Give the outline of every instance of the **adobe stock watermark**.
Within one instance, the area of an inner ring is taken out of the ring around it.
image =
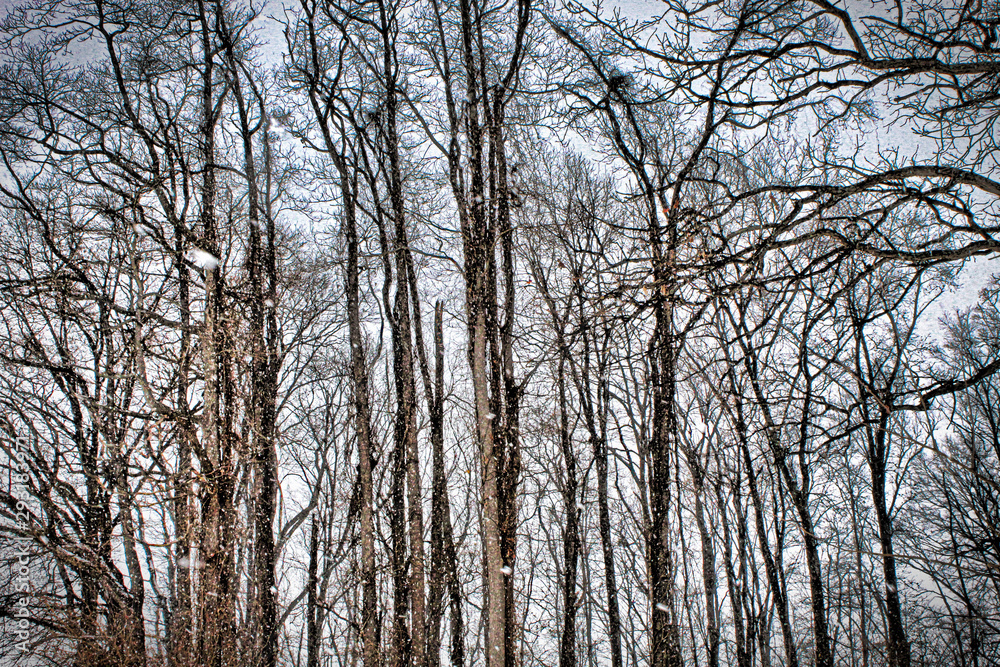
[[[12,563],[13,575],[13,590],[15,597],[12,616],[15,624],[16,647],[23,654],[29,652],[30,625],[29,598],[30,588],[30,573],[31,553],[23,543],[13,555],[16,560]],[[29,479],[25,462],[29,446],[29,438],[18,436],[12,441],[9,449],[11,461],[10,490],[11,497],[16,500],[15,513],[14,517],[17,531],[23,533],[27,532],[30,526],[30,514],[27,502],[29,497],[27,484]]]

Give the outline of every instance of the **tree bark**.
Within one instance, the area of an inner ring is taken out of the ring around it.
[[[174,551],[176,568],[168,656],[171,667],[191,667],[193,658],[192,653],[192,617],[191,537],[193,528],[192,457],[191,444],[187,428],[177,428],[178,445],[176,469],[173,482],[173,512],[176,545]],[[188,397],[191,353],[189,271],[183,260],[184,237],[178,229],[176,233],[176,248],[175,259],[178,269],[178,294],[182,329],[179,356],[176,402],[185,415],[189,414]]]
[[[887,507],[885,485],[888,450],[888,424],[890,416],[889,411],[883,408],[880,412],[878,422],[867,458],[871,475],[873,504],[878,530],[885,589],[886,617],[887,661],[889,667],[910,667],[911,658],[909,641],[903,626],[893,543],[893,531],[892,520]]]
[[[370,419],[370,404],[366,356],[361,326],[359,272],[359,245],[356,220],[356,180],[350,180],[344,160],[339,160],[337,165],[341,168],[340,181],[344,219],[343,231],[347,241],[347,258],[345,276],[349,337],[351,352],[351,378],[354,403],[354,424],[358,447],[358,484],[360,488],[360,520],[362,600],[360,634],[364,667],[374,667],[381,664],[378,645],[377,612],[378,596],[376,576],[373,500],[374,495],[373,482],[374,452]]]
[[[694,489],[695,509],[695,517],[700,538],[702,554],[702,582],[704,589],[707,640],[706,648],[708,667],[719,667],[720,631],[718,621],[717,580],[716,573],[716,558],[713,540],[706,520],[704,503],[705,487],[705,472],[695,452],[689,451],[688,456]]]
[[[677,286],[676,280],[677,220],[673,214],[666,215],[667,226],[664,230],[658,221],[655,205],[651,204],[649,223],[650,244],[653,251],[654,329],[647,351],[653,396],[652,435],[649,446],[650,460],[649,494],[650,500],[650,531],[647,537],[647,548],[650,565],[651,645],[651,667],[681,667],[680,619],[676,607],[675,568],[670,519],[672,508],[671,485],[671,457],[677,450],[676,390],[678,346],[674,329],[674,315]]]
[[[487,345],[492,333],[488,329],[489,323],[495,322],[495,300],[490,303],[486,284],[491,274],[493,238],[486,221],[483,158],[483,128],[480,123],[479,106],[486,91],[481,89],[479,68],[474,49],[474,18],[470,0],[460,0],[462,51],[465,66],[468,104],[465,116],[470,178],[468,199],[462,191],[456,191],[457,204],[467,212],[461,214],[466,292],[466,309],[468,332],[468,350],[476,424],[476,432],[481,458],[481,493],[485,590],[484,595],[484,610],[486,667],[506,667],[506,589],[503,572],[499,499],[500,452],[495,441],[495,418],[491,405],[489,365]]]
[[[568,352],[565,345],[560,345],[557,378],[559,409],[559,438],[565,469],[565,477],[563,491],[563,498],[566,514],[566,523],[563,533],[563,586],[564,616],[560,644],[559,667],[576,667],[576,647],[577,643],[576,630],[576,615],[579,604],[577,597],[577,573],[580,551],[580,543],[577,501],[578,490],[577,467],[577,460],[570,436],[565,373],[565,358]]]
[[[247,408],[250,431],[249,436],[254,479],[253,516],[253,571],[251,596],[254,659],[259,667],[276,667],[278,655],[277,593],[275,572],[277,557],[274,530],[278,484],[276,438],[278,357],[275,306],[277,295],[277,275],[274,220],[261,198],[248,105],[244,97],[241,68],[236,55],[231,31],[222,10],[217,7],[216,30],[225,50],[227,65],[227,80],[232,89],[240,123],[239,130],[243,153],[244,173],[248,189],[249,242],[246,261],[250,290],[248,333],[251,350],[250,393]],[[267,134],[263,140],[265,156],[264,166],[269,177],[271,166]],[[259,94],[257,98],[262,123],[267,120]],[[266,237],[262,238],[262,221],[266,226]]]
[[[397,122],[398,102],[396,72],[398,67],[395,36],[396,17],[385,2],[379,1],[379,31],[382,41],[382,75],[385,86],[385,156],[388,160],[388,188],[394,233],[394,246],[392,250],[397,278],[393,312],[390,322],[393,341],[393,364],[397,396],[396,445],[402,458],[400,473],[405,471],[409,549],[409,580],[407,584],[411,608],[409,653],[413,667],[425,667],[427,646],[424,548],[423,541],[423,510],[419,463],[412,329],[408,257],[409,247],[407,236]]]
[[[743,613],[745,582],[738,582],[733,562],[732,547],[732,537],[727,508],[722,495],[722,484],[720,480],[714,487],[719,513],[723,529],[723,539],[726,579],[732,614],[737,667],[750,667],[750,658],[746,646],[746,632]],[[740,477],[738,473],[733,483],[734,495],[733,503],[739,503],[739,497],[736,493],[740,485]]]
[[[736,394],[735,380],[729,374],[733,384],[733,396],[736,402],[736,427],[737,435],[747,473],[747,482],[754,510],[756,530],[769,584],[774,600],[774,606],[777,611],[782,635],[786,660],[789,667],[798,667],[798,659],[789,616],[787,599],[768,540],[763,511],[763,504],[757,484],[757,478],[750,453],[746,435],[746,423],[744,418],[741,397]]]
[[[458,566],[451,521],[444,455],[444,366],[443,303],[439,301],[435,305],[434,343],[435,355],[435,372],[433,389],[428,381],[427,386],[431,431],[433,479],[432,487],[431,542],[431,570],[428,601],[428,663],[430,667],[440,666],[441,628],[445,605],[445,591],[450,591],[451,639],[450,659],[453,666],[464,666],[464,630],[462,606],[462,594],[458,573]],[[418,345],[422,348],[423,343],[418,340]]]
[[[307,653],[307,667],[319,667],[320,663],[321,637],[322,628],[319,622],[319,606],[320,602],[318,594],[319,581],[318,576],[319,546],[319,527],[315,516],[311,523],[307,577],[306,637]]]
[[[201,527],[199,557],[202,562],[199,595],[200,616],[197,652],[207,667],[228,667],[236,662],[236,645],[234,583],[234,525],[235,521],[231,413],[233,394],[229,356],[232,352],[225,320],[225,289],[220,263],[214,267],[204,267],[205,311],[201,337],[205,382],[202,422],[205,442],[201,468],[204,479],[201,495]],[[201,188],[201,221],[203,250],[216,258],[220,256],[215,216],[216,195],[215,136],[217,121],[214,73],[214,43],[209,14],[204,0],[198,1],[202,41],[201,150],[204,167]]]

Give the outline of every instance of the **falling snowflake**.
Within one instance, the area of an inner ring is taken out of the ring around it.
[[[511,576],[513,572],[512,568],[508,566],[504,566],[501,568],[501,572],[506,576]]]
[[[655,606],[657,610],[661,611],[662,612],[668,612],[669,608],[663,603],[657,603]]]
[[[487,420],[491,420],[495,419],[496,415],[492,413],[490,413],[485,416],[485,417]]]
[[[207,270],[213,270],[217,268],[219,264],[219,260],[213,255],[203,250],[197,248],[193,248],[186,253],[186,258],[198,267]]]
[[[273,308],[275,304],[273,300],[271,299],[266,299],[264,303],[266,307],[271,308]]]
[[[199,569],[204,567],[204,562],[200,560],[193,560],[183,557],[178,560],[177,564],[179,568],[186,569]]]

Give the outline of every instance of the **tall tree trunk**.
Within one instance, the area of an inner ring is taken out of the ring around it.
[[[231,353],[224,319],[225,295],[220,263],[204,266],[205,313],[201,336],[205,383],[202,423],[205,441],[201,469],[204,480],[201,491],[202,508],[199,556],[202,561],[199,596],[200,616],[197,652],[206,667],[224,667],[236,663],[236,647],[233,578],[235,513],[232,503],[234,484],[232,478],[231,407],[233,398],[228,357]],[[203,0],[199,0],[203,60],[201,100],[202,104],[201,150],[204,167],[201,188],[201,223],[204,251],[217,258],[220,254],[215,217],[216,182],[215,161],[216,100],[214,90],[214,45],[209,13]]]
[[[612,667],[622,667],[621,634],[621,623],[618,601],[614,549],[611,530],[610,512],[608,498],[608,449],[606,437],[593,440],[594,457],[596,464],[599,519],[599,527],[604,563],[605,583],[608,612],[608,635],[611,651]]]
[[[764,426],[776,465],[792,500],[797,516],[804,549],[809,577],[817,667],[834,667],[827,625],[823,584],[817,538],[808,504],[809,490],[809,480],[804,451],[808,416],[810,407],[811,386],[807,388],[802,413],[801,435],[799,446],[800,472],[798,481],[787,464],[784,449],[780,442],[780,431],[773,419],[770,408],[763,393],[756,371],[756,365],[747,355],[745,363],[756,398],[764,418]]]
[[[367,366],[360,317],[359,246],[356,218],[357,181],[349,179],[347,167],[341,158],[336,161],[340,170],[340,185],[343,202],[343,229],[347,242],[346,287],[349,339],[351,350],[351,375],[354,410],[355,430],[358,446],[358,484],[360,488],[360,525],[362,602],[360,632],[364,667],[374,667],[380,664],[378,636],[377,595],[373,506],[373,474],[374,462]],[[331,142],[328,148],[336,155]]]
[[[675,567],[671,529],[671,457],[677,450],[676,390],[678,345],[675,334],[674,311],[677,286],[676,266],[677,222],[674,215],[667,215],[667,228],[662,230],[654,204],[650,206],[650,244],[653,251],[654,299],[654,329],[647,352],[651,372],[653,400],[652,433],[649,447],[651,468],[649,482],[650,508],[650,531],[647,537],[647,549],[650,568],[651,640],[651,667],[681,667],[680,620],[676,606],[676,593],[674,585]]]
[[[485,591],[484,596],[484,611],[486,667],[506,667],[506,617],[504,567],[501,545],[499,495],[498,491],[502,442],[495,443],[495,415],[491,407],[488,343],[493,334],[488,329],[489,323],[495,322],[495,300],[490,304],[486,284],[491,274],[493,238],[486,221],[483,158],[483,128],[480,122],[479,107],[482,95],[486,95],[480,84],[479,68],[474,49],[474,18],[470,0],[460,0],[462,51],[466,74],[468,105],[465,117],[470,179],[468,197],[462,192],[456,192],[459,206],[468,209],[462,213],[468,349],[476,424],[476,433],[482,461],[481,492]]]
[[[439,301],[435,304],[434,337],[435,366],[434,383],[430,384],[429,369],[425,374],[430,416],[433,476],[432,487],[431,540],[431,565],[428,602],[428,667],[440,666],[441,628],[445,606],[445,590],[450,591],[452,648],[450,653],[452,665],[464,665],[464,633],[461,590],[457,570],[457,560],[452,529],[444,456],[444,368],[443,303]],[[418,348],[423,349],[422,334],[418,333]],[[422,357],[422,368],[428,366]]]
[[[274,222],[262,200],[252,142],[253,138],[247,103],[244,97],[240,64],[237,60],[232,35],[220,6],[218,10],[216,30],[224,46],[227,62],[227,80],[232,88],[239,118],[244,162],[244,173],[248,189],[249,244],[246,263],[250,286],[249,335],[251,350],[251,381],[248,411],[253,469],[253,570],[251,600],[254,658],[258,667],[275,667],[278,655],[277,598],[275,569],[277,557],[273,525],[276,512],[277,486],[276,418],[278,361],[276,348],[277,328],[274,315],[277,281]],[[266,121],[262,100],[258,97],[262,122]],[[268,235],[262,240],[261,227],[263,217]],[[263,140],[265,156],[269,158],[268,137]],[[265,159],[265,169],[270,177],[271,160]]]
[[[717,585],[715,548],[706,518],[704,505],[705,485],[705,472],[695,452],[689,450],[688,457],[694,488],[695,517],[701,543],[702,559],[702,578],[704,589],[707,641],[706,650],[708,667],[719,667],[720,631],[718,621]]]
[[[798,481],[787,463],[787,451],[782,442],[781,429],[774,419],[769,401],[765,394],[758,368],[758,359],[749,339],[746,322],[741,320],[738,325],[737,335],[743,354],[743,365],[757,405],[763,418],[763,429],[776,468],[788,491],[796,512],[798,526],[802,536],[810,587],[810,596],[817,667],[833,667],[833,660],[827,623],[822,575],[817,540],[809,507],[810,481],[805,452],[809,435],[808,427],[813,395],[813,377],[808,370],[803,373],[805,386],[802,390],[804,397],[800,414],[798,446],[799,476]],[[804,370],[808,363],[807,336],[805,332],[799,344],[799,363]]]
[[[888,425],[890,414],[888,410],[881,408],[878,422],[867,457],[871,475],[873,504],[878,530],[885,589],[887,637],[887,662],[890,667],[910,667],[911,658],[909,642],[903,625],[893,544],[893,531],[892,520],[887,507],[885,483],[888,452]]]
[[[423,509],[419,465],[412,329],[408,273],[408,246],[397,123],[397,60],[395,34],[397,22],[392,8],[379,1],[379,30],[382,40],[382,75],[385,85],[385,150],[388,161],[388,188],[394,232],[394,255],[397,280],[392,320],[394,372],[397,398],[396,447],[401,449],[402,465],[405,470],[409,548],[409,578],[408,585],[411,612],[409,653],[414,667],[425,667],[427,639],[426,632],[425,571],[423,537]]]
[[[191,534],[193,529],[192,510],[192,455],[188,429],[178,428],[177,433],[178,443],[176,471],[174,476],[173,503],[173,513],[176,545],[174,550],[176,567],[168,652],[170,667],[192,667],[192,619]],[[190,416],[188,402],[191,344],[189,329],[191,319],[189,287],[190,283],[189,271],[183,259],[185,241],[181,230],[177,230],[175,256],[178,268],[178,294],[182,327],[179,357],[176,402],[186,418]]]
[[[745,582],[738,582],[733,561],[732,546],[732,537],[726,505],[723,498],[721,481],[717,481],[714,488],[719,514],[723,529],[723,541],[727,588],[729,592],[730,604],[732,614],[737,667],[750,667],[750,656],[747,651],[746,644],[746,633],[743,612]],[[734,494],[740,485],[740,477],[738,472],[733,484]],[[733,500],[734,504],[740,502],[737,494]]]
[[[430,563],[428,581],[427,620],[427,659],[428,667],[440,667],[440,654],[442,643],[442,622],[444,618],[447,567],[445,556],[444,522],[451,519],[445,513],[451,511],[448,504],[443,445],[443,412],[435,382],[435,390],[428,392],[429,414],[431,433],[432,457],[432,490],[430,523]],[[435,348],[437,348],[437,338],[436,334],[439,302],[435,309]],[[437,367],[438,373],[443,369]]]
[[[833,663],[828,633],[821,566],[814,526],[808,505],[808,493],[799,487],[787,466],[783,461],[779,464],[799,520],[809,577],[812,610],[816,648],[816,667],[832,667]]]
[[[510,219],[510,197],[505,138],[505,108],[508,93],[506,88],[514,71],[510,69],[506,80],[493,88],[493,111],[486,116],[490,126],[491,178],[491,200],[496,202],[495,221],[502,258],[502,272],[504,289],[503,306],[503,318],[496,326],[499,336],[499,354],[495,361],[493,401],[502,405],[500,482],[498,487],[502,555],[505,571],[505,658],[507,667],[516,667],[516,650],[521,632],[516,613],[514,594],[518,508],[518,492],[521,473],[520,428],[519,420],[520,412],[521,388],[515,378],[513,355],[513,330],[515,318],[515,303],[514,231]],[[495,290],[496,278],[488,281],[488,287]],[[526,12],[524,2],[519,4],[519,11]],[[517,57],[515,53],[512,67],[516,67]],[[491,302],[495,302],[495,296],[490,295]],[[490,98],[484,95],[484,103]]]
[[[576,615],[579,604],[577,597],[577,572],[579,560],[580,544],[577,501],[578,488],[577,471],[577,460],[570,436],[565,373],[565,358],[568,351],[561,344],[558,365],[557,380],[559,407],[559,429],[560,445],[564,461],[566,477],[564,481],[563,498],[566,514],[566,523],[563,534],[563,590],[564,612],[563,625],[560,642],[560,667],[576,667],[576,647],[577,643],[576,630]]]
[[[304,70],[311,105],[321,131],[326,152],[338,171],[342,210],[342,231],[346,241],[345,292],[350,350],[350,368],[354,429],[358,447],[357,481],[359,502],[361,556],[360,565],[361,593],[360,636],[363,667],[376,667],[382,664],[375,551],[374,504],[374,471],[376,464],[375,442],[371,424],[371,403],[366,353],[360,315],[360,247],[357,224],[358,178],[368,160],[361,139],[352,147],[344,126],[337,127],[325,111],[330,103],[321,87],[322,71],[318,64],[319,43],[316,34],[315,16],[310,15],[307,27],[313,69]],[[401,555],[398,549],[401,543],[402,496],[398,486],[397,453],[394,449],[389,514],[392,545],[390,554],[394,586],[400,583],[397,573],[405,560],[405,543]],[[394,594],[393,649],[391,656],[395,665],[404,656],[408,637],[405,623],[406,605],[400,606],[406,589],[397,587]],[[386,255],[386,274],[383,286],[383,298],[387,306],[392,269]],[[380,241],[386,251],[384,235],[380,222]],[[334,133],[339,128],[339,146]]]
[[[584,345],[580,382],[581,404],[589,434],[597,478],[598,522],[604,565],[608,628],[608,636],[611,653],[611,667],[622,667],[621,636],[621,622],[617,591],[617,582],[608,495],[608,454],[607,423],[610,395],[607,384],[607,350],[597,349],[598,358],[595,401],[590,399],[591,373],[591,347],[595,345],[588,320],[583,313],[582,285],[578,281],[578,306],[580,310],[580,327]],[[610,338],[610,331],[605,323],[603,336],[605,347]]]
[[[318,594],[319,528],[316,518],[314,517],[311,524],[307,578],[306,638],[307,646],[307,667],[319,667],[320,663],[321,637],[321,627],[319,621],[319,598]]]
[[[774,557],[771,551],[764,521],[763,504],[757,483],[757,479],[747,441],[746,424],[743,412],[742,397],[738,395],[732,371],[730,375],[736,407],[736,429],[740,447],[747,472],[747,484],[754,510],[755,523],[758,540],[765,566],[766,573],[773,598],[773,603],[777,612],[783,640],[786,662],[789,667],[798,667],[797,653],[794,641],[786,596]]]
[[[401,424],[402,418],[396,417],[396,439],[391,456],[390,509],[391,561],[390,565],[393,583],[393,605],[392,648],[389,658],[390,667],[408,667],[411,663],[411,639],[408,622],[410,598],[407,551],[405,494],[406,464],[405,439],[399,435],[406,428]]]
[[[867,597],[865,593],[865,588],[861,531],[858,520],[859,516],[859,509],[857,505],[857,499],[854,494],[855,490],[853,483],[848,481],[848,492],[850,501],[851,525],[855,557],[854,561],[857,592],[856,598],[860,614],[859,624],[860,628],[861,667],[869,667],[870,659],[870,653],[868,631],[868,622]],[[845,459],[845,468],[849,463],[849,454]]]
[[[463,243],[468,349],[476,424],[476,436],[482,458],[481,485],[484,598],[485,659],[487,667],[513,667],[520,632],[514,607],[514,576],[516,549],[517,492],[520,475],[519,416],[520,385],[515,382],[511,333],[514,320],[512,234],[510,223],[504,142],[504,108],[511,96],[511,84],[520,67],[531,5],[530,0],[517,1],[518,28],[513,38],[513,52],[506,72],[494,86],[488,86],[486,62],[489,57],[483,38],[483,8],[474,0],[459,0],[459,53],[463,63],[467,105],[460,115],[452,87],[445,22],[438,2],[433,4],[442,51],[442,65],[451,134],[448,150],[449,177],[458,208]],[[503,322],[498,321],[495,254],[497,241],[503,246],[506,287]],[[464,131],[468,148],[467,167],[462,170],[460,134]],[[484,154],[489,132],[488,179]]]
[[[119,514],[122,530],[123,550],[130,582],[124,593],[126,601],[123,607],[123,619],[125,627],[120,629],[126,637],[122,650],[125,660],[123,667],[145,667],[147,663],[145,616],[145,583],[136,546],[136,528],[133,522],[133,497],[127,479],[127,462],[119,458],[111,464],[114,470],[113,477],[118,497]]]

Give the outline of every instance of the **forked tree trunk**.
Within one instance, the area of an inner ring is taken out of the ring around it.
[[[360,488],[360,520],[362,605],[361,610],[360,636],[364,667],[374,667],[381,664],[379,655],[375,550],[375,538],[373,508],[373,470],[374,464],[367,366],[360,317],[359,246],[356,219],[356,180],[352,181],[342,158],[337,161],[340,172],[340,186],[343,203],[344,223],[343,231],[347,241],[347,257],[345,278],[349,336],[351,351],[351,375],[354,411],[354,424],[358,447],[358,484]],[[332,143],[327,147],[336,155]]]
[[[249,435],[253,476],[253,556],[250,600],[253,658],[257,667],[275,667],[278,656],[277,590],[275,573],[277,554],[274,533],[278,484],[276,430],[278,369],[276,308],[277,276],[274,221],[262,197],[252,143],[253,137],[247,102],[244,98],[241,69],[225,15],[220,10],[217,15],[216,30],[225,49],[228,81],[237,107],[244,162],[244,174],[248,189],[249,242],[246,262],[250,288],[248,335],[251,351],[250,389],[246,408],[250,429]],[[265,176],[270,178],[271,163],[266,132],[263,141]],[[258,99],[262,123],[265,119],[262,100]],[[262,235],[262,222],[266,235]]]
[[[756,362],[750,360],[748,347],[744,347],[746,369],[760,410],[764,418],[764,426],[775,464],[784,482],[795,509],[802,538],[809,578],[816,660],[816,667],[834,667],[827,625],[824,590],[818,546],[814,525],[808,504],[809,490],[806,464],[802,454],[800,454],[800,483],[792,473],[787,463],[784,449],[780,441],[780,431],[772,416],[770,407],[765,397],[757,375]],[[808,415],[811,387],[808,387],[802,411],[803,419]],[[799,442],[800,452],[806,443]],[[805,437],[805,426],[803,422],[803,438]]]
[[[723,545],[727,587],[729,592],[730,606],[732,614],[737,667],[750,667],[750,661],[746,646],[746,633],[743,612],[745,582],[738,582],[733,561],[732,546],[732,537],[727,508],[723,499],[721,481],[715,484],[714,488],[719,514],[723,529]],[[738,473],[733,485],[734,490],[739,488],[740,477]],[[739,499],[737,495],[732,502],[738,503]]]
[[[731,379],[736,412],[736,432],[747,473],[747,483],[754,511],[756,531],[768,581],[782,634],[786,662],[789,667],[798,667],[798,659],[789,614],[787,598],[769,542],[764,518],[763,503],[759,490],[747,439],[747,428],[743,412],[742,397],[736,393],[737,389],[731,373]]]
[[[232,352],[225,320],[225,293],[221,264],[204,267],[205,311],[201,335],[204,381],[204,406],[202,418],[204,455],[201,460],[202,485],[201,520],[198,555],[201,570],[198,601],[199,611],[197,654],[206,667],[226,667],[236,664],[236,650],[233,537],[235,520],[232,435],[230,410],[234,399],[229,358]],[[202,109],[201,150],[204,167],[201,188],[201,225],[203,250],[218,258],[220,254],[215,217],[216,194],[215,133],[217,124],[214,73],[215,46],[210,25],[213,20],[203,0],[199,0],[203,60],[201,99]]]
[[[410,313],[409,252],[397,121],[398,103],[396,75],[397,58],[395,33],[398,19],[394,14],[395,8],[380,0],[378,5],[382,55],[381,74],[385,87],[384,113],[385,149],[388,177],[387,182],[394,236],[391,254],[395,261],[396,287],[392,316],[390,320],[393,344],[393,369],[396,388],[397,406],[395,444],[401,458],[398,471],[405,474],[407,510],[406,517],[410,555],[395,564],[409,571],[407,586],[410,606],[410,629],[408,653],[414,667],[424,667],[426,660],[426,614],[423,530],[423,505],[420,479],[416,405],[416,384],[414,375],[413,326]],[[394,512],[400,508],[394,499]],[[397,621],[402,619],[397,612]]]
[[[446,589],[450,593],[451,641],[450,659],[453,666],[464,666],[464,627],[462,605],[462,593],[458,576],[458,567],[452,527],[444,457],[444,366],[443,303],[439,301],[435,306],[434,335],[435,366],[434,381],[432,386],[428,368],[425,374],[430,416],[433,471],[431,529],[431,570],[428,607],[428,664],[432,667],[440,666],[441,627],[444,614]],[[423,349],[422,335],[418,333],[418,345]],[[422,356],[422,368],[428,366]]]
[[[470,0],[460,0],[462,51],[466,74],[467,95],[470,102],[465,118],[470,178],[468,195],[457,191],[458,205],[467,211],[462,215],[468,337],[468,350],[476,425],[476,434],[482,462],[481,477],[481,506],[485,588],[484,595],[485,667],[504,667],[506,663],[506,623],[505,588],[500,530],[499,481],[501,452],[495,439],[495,415],[492,411],[488,343],[493,334],[488,328],[495,320],[495,301],[486,298],[493,293],[486,287],[491,275],[493,241],[486,220],[484,169],[484,140],[479,107],[486,92],[482,90],[475,48],[474,16]]]

